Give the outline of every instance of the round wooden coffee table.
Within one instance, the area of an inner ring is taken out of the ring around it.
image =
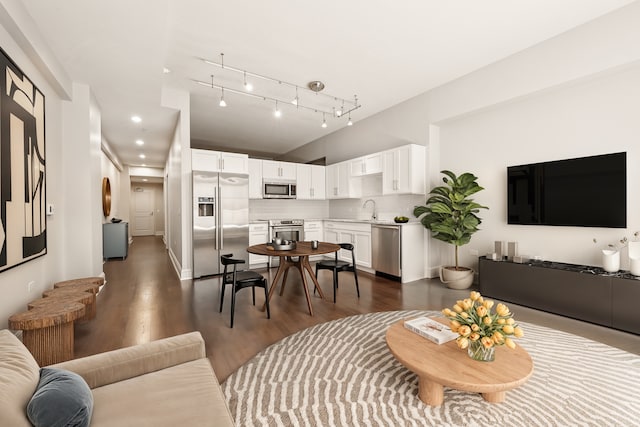
[[[512,350],[503,346],[496,347],[495,362],[481,362],[473,360],[467,354],[467,350],[458,349],[455,340],[439,345],[410,331],[404,327],[404,319],[393,324],[386,332],[387,345],[395,358],[419,376],[419,399],[430,406],[440,406],[444,399],[444,386],[459,390],[480,393],[487,402],[496,403],[504,401],[506,392],[523,384],[533,374],[533,362],[526,350],[519,346]],[[433,319],[448,325],[447,320],[440,318]]]

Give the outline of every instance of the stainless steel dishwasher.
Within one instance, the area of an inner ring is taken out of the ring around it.
[[[401,239],[400,226],[394,225],[372,224],[372,258],[373,268],[377,273],[381,273],[385,275],[389,275],[397,278],[401,278]]]

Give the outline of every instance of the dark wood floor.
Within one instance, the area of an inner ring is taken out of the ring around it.
[[[92,354],[196,330],[201,332],[206,342],[208,356],[220,381],[264,348],[297,331],[323,322],[361,313],[405,309],[424,309],[430,306],[436,310],[449,305],[453,300],[467,295],[467,291],[454,293],[445,302],[441,292],[429,294],[423,286],[401,284],[365,273],[359,275],[361,298],[357,298],[352,273],[341,273],[336,305],[332,301],[331,272],[321,270],[319,280],[327,299],[322,301],[317,295],[312,297],[314,316],[309,315],[299,275],[292,269],[283,297],[276,292],[271,301],[271,320],[262,309],[264,297],[258,289],[256,306],[252,306],[250,289],[244,289],[237,294],[234,329],[230,329],[230,290],[227,291],[223,312],[219,313],[219,278],[212,278],[200,280],[179,281],[161,239],[157,237],[136,237],[131,245],[127,260],[110,260],[103,265],[108,282],[98,296],[98,313],[96,319],[86,325],[78,325],[76,333],[76,357]],[[276,269],[262,269],[262,273],[271,281]]]
[[[320,272],[319,280],[327,300],[321,300],[318,296],[312,297],[314,316],[309,315],[299,276],[292,269],[283,297],[276,292],[271,301],[271,319],[267,321],[265,312],[261,311],[265,296],[258,290],[256,307],[251,304],[251,291],[246,289],[237,293],[235,328],[229,328],[230,296],[228,289],[223,312],[219,313],[219,282],[217,278],[180,282],[171,264],[163,243],[160,237],[135,237],[126,260],[111,260],[103,264],[107,282],[98,296],[98,311],[96,319],[86,324],[76,326],[76,358],[196,330],[201,332],[206,342],[206,352],[221,383],[230,374],[264,348],[295,332],[320,323],[356,314],[380,311],[412,309],[439,310],[468,295],[468,291],[449,290],[436,280],[423,280],[404,285],[365,273],[359,273],[361,297],[357,298],[351,273],[342,273],[336,305],[332,301],[332,285],[330,272]],[[640,351],[640,339],[635,336],[532,310],[511,306],[518,319],[555,327],[608,343],[632,351]],[[275,269],[260,270],[270,281],[275,274]]]

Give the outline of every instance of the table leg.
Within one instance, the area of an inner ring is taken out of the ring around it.
[[[73,359],[74,355],[74,331],[73,322],[66,322],[61,324],[49,327],[30,330],[23,330],[23,342],[25,346],[32,354],[39,365],[44,366],[62,362]]]
[[[324,296],[322,291],[319,285],[309,261],[308,257],[304,257],[304,259],[302,262],[304,269],[306,269],[310,276],[314,284],[315,288],[318,292],[321,298],[324,299]]]
[[[313,311],[307,282],[306,277],[304,271],[304,260],[306,259],[308,264],[308,256],[300,256],[298,262],[294,264],[300,272],[301,277],[305,294],[310,315],[313,316]]]
[[[292,264],[289,260],[285,261],[284,262],[284,258],[281,258],[281,263],[286,263],[286,267],[284,273],[280,290],[280,295],[281,297],[284,293],[285,286],[287,279],[289,268],[290,268]]]
[[[484,400],[490,403],[500,403],[504,401],[506,396],[506,391],[498,391],[500,392],[482,393],[482,398],[483,396]]]
[[[284,257],[280,257],[280,262],[274,278],[271,284],[268,295],[268,300],[270,301],[274,291],[277,286],[278,281],[283,274],[288,268],[283,261],[284,261]],[[266,309],[266,304],[264,304],[262,310],[265,311]]]
[[[428,379],[423,377],[419,377],[419,385],[418,398],[426,404],[432,406],[438,406],[442,405],[444,398],[444,387],[440,384],[434,382]]]

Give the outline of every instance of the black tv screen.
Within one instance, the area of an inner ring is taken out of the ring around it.
[[[626,171],[626,152],[508,167],[508,224],[626,228],[627,222]]]

